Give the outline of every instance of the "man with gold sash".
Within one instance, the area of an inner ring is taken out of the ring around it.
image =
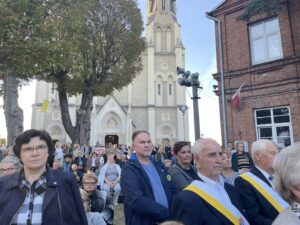
[[[175,219],[187,225],[249,225],[249,224],[244,214],[245,212],[238,193],[232,185],[223,182],[220,176],[222,169],[222,150],[220,145],[215,140],[208,138],[197,140],[192,148],[192,153],[193,153],[199,177],[200,177],[201,181],[195,180],[175,197],[172,208],[172,214]]]
[[[274,158],[278,153],[278,149],[275,143],[269,140],[261,139],[253,143],[251,149],[251,155],[253,159],[255,166],[251,171],[243,174],[236,178],[235,182],[235,186],[239,191],[241,196],[249,218],[249,222],[253,225],[271,225],[279,213],[289,205],[278,195],[278,194],[273,188],[272,180],[274,171],[272,165]]]

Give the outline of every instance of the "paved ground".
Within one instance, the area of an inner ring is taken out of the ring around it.
[[[123,212],[124,205],[122,204],[118,204],[120,205],[114,206],[115,211],[114,214],[115,212],[114,217],[114,225],[125,225],[124,214],[124,210]]]

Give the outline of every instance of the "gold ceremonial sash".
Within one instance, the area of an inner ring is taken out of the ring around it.
[[[267,190],[266,190],[256,181],[248,175],[246,174],[248,173],[243,173],[245,174],[241,174],[240,177],[247,181],[251,184],[252,184],[255,189],[260,192],[267,201],[276,209],[279,213],[284,210],[280,204],[269,194]]]
[[[223,215],[235,225],[240,225],[240,221],[227,209],[218,201],[213,197],[204,191],[193,185],[189,185],[183,190],[188,190],[193,192],[199,196],[203,199]]]

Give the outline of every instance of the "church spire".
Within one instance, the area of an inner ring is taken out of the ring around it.
[[[175,15],[176,15],[176,0],[148,0],[147,8],[147,12],[148,22],[150,18],[150,17],[155,14],[163,12],[169,12]]]

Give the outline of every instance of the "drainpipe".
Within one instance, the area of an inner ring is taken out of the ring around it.
[[[223,142],[223,146],[226,147],[227,143],[227,126],[226,109],[225,92],[224,77],[223,58],[222,38],[221,21],[221,20],[211,16],[209,12],[207,12],[206,15],[207,18],[212,20],[216,22],[218,24],[219,50],[220,66],[221,84],[222,110],[223,129],[223,133],[224,137]]]

